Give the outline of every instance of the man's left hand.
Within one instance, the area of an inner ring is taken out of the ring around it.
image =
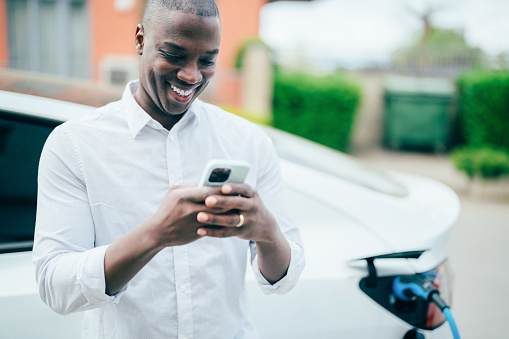
[[[196,219],[205,226],[197,231],[200,236],[222,237],[227,237],[236,236],[240,238],[257,242],[272,242],[277,236],[277,223],[275,219],[265,206],[257,191],[246,184],[239,184],[229,183],[222,186],[221,191],[224,195],[212,195],[206,198],[205,203],[207,207],[212,208],[214,212],[199,212]]]

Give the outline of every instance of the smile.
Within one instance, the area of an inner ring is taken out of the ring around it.
[[[171,85],[171,89],[179,96],[185,98],[190,96],[194,91],[194,89],[191,89],[186,91],[177,87],[172,84]]]

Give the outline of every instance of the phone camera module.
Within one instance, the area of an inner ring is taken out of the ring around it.
[[[212,183],[219,183],[224,182],[229,178],[231,171],[231,169],[227,168],[215,168],[211,173],[209,178],[208,181]]]

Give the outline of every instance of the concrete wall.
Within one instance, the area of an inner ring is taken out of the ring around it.
[[[270,58],[270,51],[264,46],[260,44],[252,44],[247,47],[244,55],[242,81],[242,108],[247,111],[258,116],[263,121],[272,121],[272,102],[274,85],[273,70]]]
[[[354,128],[351,135],[350,152],[355,154],[361,152],[380,146],[383,135],[383,109],[384,105],[383,96],[383,81],[384,73],[380,71],[356,71],[352,74],[359,80],[362,87],[362,101],[354,123]]]

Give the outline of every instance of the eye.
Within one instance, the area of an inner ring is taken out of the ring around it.
[[[184,57],[180,55],[171,54],[161,51],[162,56],[167,60],[170,62],[178,62],[184,60]]]
[[[200,60],[200,63],[205,66],[211,66],[215,65],[215,60],[207,59],[204,59]]]

